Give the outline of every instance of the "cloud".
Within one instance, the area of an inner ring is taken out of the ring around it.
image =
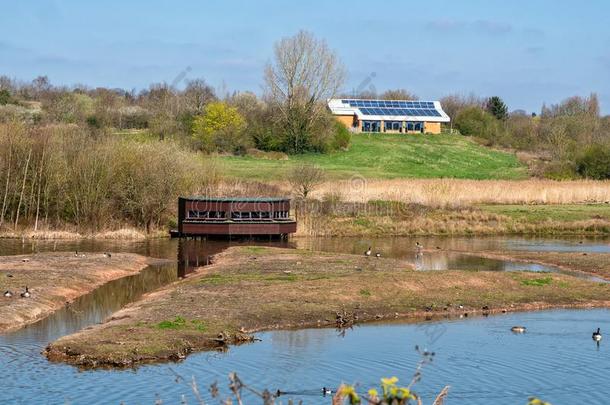
[[[506,22],[480,19],[481,20],[468,21],[445,19],[430,21],[425,25],[426,29],[434,32],[455,33],[475,33],[493,36],[504,35],[513,31],[512,25]]]

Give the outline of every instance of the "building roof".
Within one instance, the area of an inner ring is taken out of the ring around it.
[[[450,118],[443,110],[439,101],[415,101],[393,100],[376,100],[354,99],[328,99],[328,106],[333,115],[357,115],[359,120],[411,121],[442,122],[449,122]]]
[[[188,197],[181,197],[182,199],[187,200],[195,201],[218,202],[278,202],[289,201],[291,198],[265,197],[215,197],[193,196]]]

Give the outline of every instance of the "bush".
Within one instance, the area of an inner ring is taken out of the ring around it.
[[[455,122],[457,127],[463,135],[470,136],[476,136],[490,140],[496,140],[500,132],[500,124],[495,117],[481,108],[472,106],[464,109],[458,114]]]
[[[587,178],[599,180],[606,179],[610,179],[610,147],[605,147],[598,144],[589,147],[577,158],[576,165],[576,171],[582,176]]]
[[[351,133],[345,125],[338,121],[335,121],[335,133],[332,146],[333,150],[346,150],[349,146],[351,142]]]
[[[12,101],[11,95],[8,90],[4,89],[1,89],[0,92],[0,105],[5,105],[11,103]]]

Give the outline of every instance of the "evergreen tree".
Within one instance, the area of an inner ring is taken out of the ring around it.
[[[497,96],[493,96],[488,99],[486,107],[487,111],[499,120],[505,120],[508,116],[508,108],[504,102],[501,98]]]

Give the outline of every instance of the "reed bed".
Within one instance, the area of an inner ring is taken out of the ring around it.
[[[313,193],[312,197],[321,199],[329,195],[336,195],[344,201],[357,202],[366,202],[374,200],[398,201],[406,203],[419,204],[432,207],[454,208],[471,206],[477,204],[565,204],[610,203],[610,181],[577,180],[573,181],[527,180],[520,181],[498,180],[427,179],[369,180],[362,178],[354,178],[350,180],[329,182],[321,186]]]

